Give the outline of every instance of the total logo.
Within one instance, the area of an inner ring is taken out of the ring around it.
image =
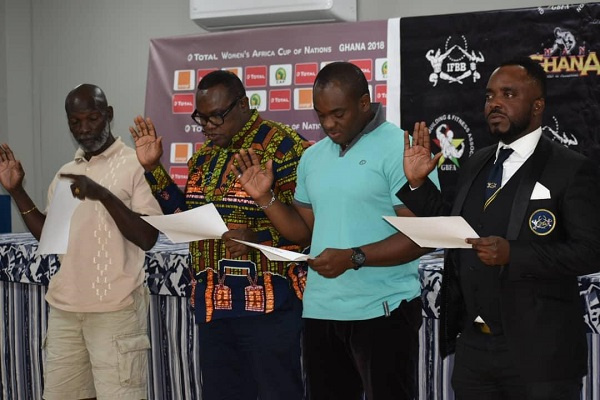
[[[313,84],[318,72],[318,63],[300,63],[295,65],[295,78],[294,80],[296,85],[311,85]]]
[[[191,93],[187,93],[185,94],[174,94],[172,97],[172,112],[175,114],[191,114],[194,110],[195,94]]]
[[[578,145],[578,141],[574,134],[571,134],[560,130],[558,119],[554,116],[552,116],[554,123],[554,127],[548,126],[543,126],[541,131],[551,139],[560,143],[564,146],[568,148]]]
[[[184,187],[186,185],[189,169],[185,166],[171,166],[169,169],[169,174],[173,180],[176,185],[180,187]]]
[[[292,84],[292,64],[284,64],[282,65],[271,65],[269,68],[269,80],[271,86],[288,86]]]
[[[588,51],[586,42],[578,40],[577,36],[571,30],[561,27],[554,27],[552,35],[544,46],[542,54],[531,55],[530,58],[540,63],[549,77],[559,77],[564,78],[586,76],[592,73],[600,74],[600,63],[596,51]]]
[[[450,83],[455,83],[462,84],[469,81],[475,82],[481,78],[481,76],[477,69],[479,63],[486,61],[481,51],[469,50],[467,39],[463,34],[458,40],[449,35],[445,42],[443,52],[441,48],[427,50],[425,57],[430,63],[433,70],[429,77],[429,81],[434,87],[441,81],[446,81]]]
[[[387,105],[387,85],[383,84],[379,85],[375,85],[375,94],[374,96],[375,102],[381,103],[382,106],[386,107]]]
[[[289,111],[291,108],[291,89],[279,89],[277,90],[271,90],[269,93],[269,111]]]
[[[245,83],[246,87],[265,87],[267,84],[267,66],[248,66],[245,70]]]
[[[442,155],[438,162],[438,169],[441,171],[457,171],[460,166],[460,159],[464,157],[468,158],[475,152],[474,140],[469,127],[459,116],[452,114],[446,114],[437,117],[429,127],[430,132],[434,134],[433,142],[440,148]]]
[[[371,59],[359,59],[355,60],[349,60],[349,62],[355,65],[360,68],[363,73],[364,74],[367,81],[371,81],[373,77],[373,60]]]

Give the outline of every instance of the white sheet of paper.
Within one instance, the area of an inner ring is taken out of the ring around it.
[[[60,179],[55,188],[51,204],[49,205],[47,214],[41,234],[37,254],[65,254],[67,250],[71,220],[74,210],[82,202],[73,196],[70,187],[72,181],[65,179]]]
[[[198,240],[213,239],[219,239],[228,229],[213,203],[208,204],[182,212],[173,214],[156,216],[142,216],[141,218],[162,232],[174,243],[184,243]]]
[[[236,239],[232,239],[238,242],[257,249],[261,251],[269,260],[274,261],[305,261],[309,259],[309,255],[304,254],[283,249],[273,247],[240,240]]]
[[[470,248],[473,246],[465,242],[465,238],[478,238],[479,236],[467,222],[461,216],[431,217],[398,217],[384,216],[383,218],[393,226],[407,236],[421,247],[434,248]]]

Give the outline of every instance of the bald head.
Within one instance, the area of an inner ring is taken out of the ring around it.
[[[105,94],[101,88],[95,85],[86,83],[79,85],[70,91],[67,96],[65,102],[65,109],[67,113],[69,113],[75,110],[96,110],[104,112],[108,109],[108,103]]]
[[[318,91],[331,85],[336,85],[343,89],[346,94],[354,100],[358,100],[364,95],[369,93],[367,80],[360,68],[353,64],[348,62],[333,62],[328,64],[319,71],[314,83],[314,90]]]
[[[70,131],[80,147],[85,153],[85,157],[89,160],[92,156],[100,154],[112,144],[115,140],[110,129],[110,124],[113,118],[113,111],[112,107],[108,105],[105,94],[98,86],[90,84],[82,84],[70,91],[65,100],[65,108]]]

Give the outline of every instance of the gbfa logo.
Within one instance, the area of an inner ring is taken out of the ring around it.
[[[441,171],[457,171],[460,166],[460,159],[464,157],[468,158],[473,154],[475,150],[473,137],[468,126],[461,118],[456,115],[450,114],[444,114],[434,120],[429,129],[435,136],[432,140],[440,149],[442,155],[438,162],[438,169]]]

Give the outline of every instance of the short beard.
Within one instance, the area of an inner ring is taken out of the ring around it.
[[[488,129],[490,134],[492,138],[497,139],[505,144],[509,144],[513,142],[523,136],[526,129],[530,122],[522,124],[517,124],[510,120],[510,125],[508,130],[504,132],[492,131],[488,124]]]
[[[78,143],[82,150],[87,153],[94,153],[101,149],[106,143],[110,135],[110,127],[108,121],[105,125],[105,127],[99,136],[95,138],[91,144],[85,144],[80,140],[83,138],[79,138]],[[87,139],[86,137],[82,139]]]

